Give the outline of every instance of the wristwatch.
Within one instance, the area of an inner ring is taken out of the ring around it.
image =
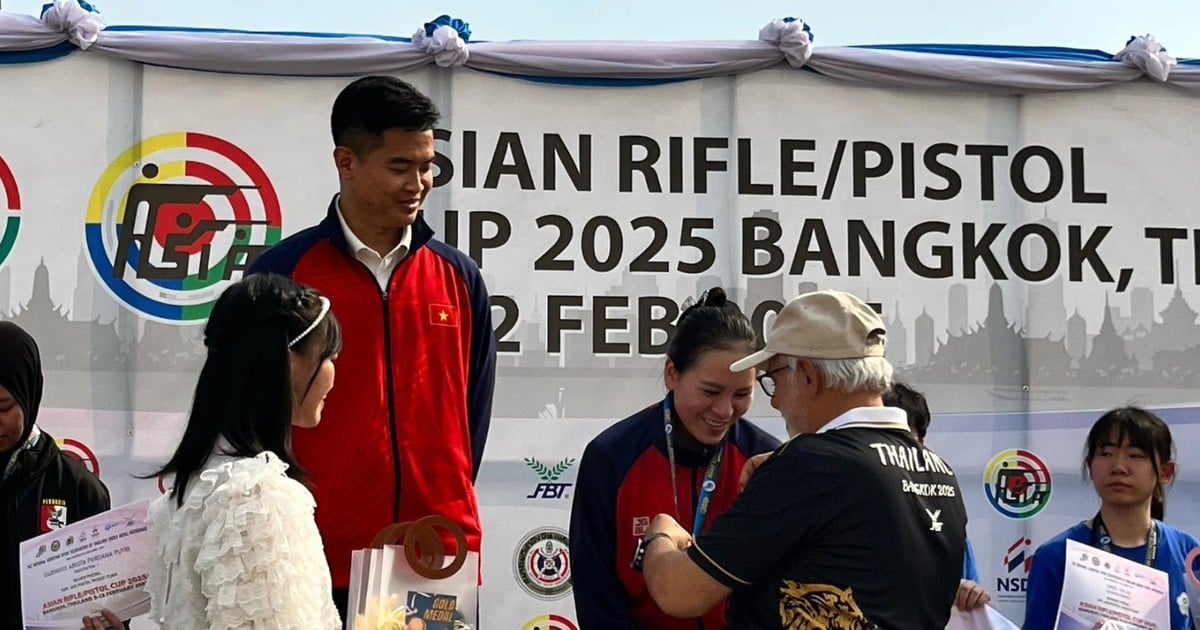
[[[662,531],[642,537],[639,541],[636,547],[632,561],[630,566],[636,571],[641,572],[643,568],[644,557],[649,546],[653,541],[661,537],[670,539],[670,535]]]

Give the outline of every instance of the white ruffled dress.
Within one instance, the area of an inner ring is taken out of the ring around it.
[[[331,597],[330,573],[314,518],[315,500],[305,486],[285,476],[287,466],[271,453],[263,453],[253,458],[211,455],[205,469],[190,482],[181,508],[167,495],[152,503],[149,514],[157,553],[149,574],[147,589],[151,597],[151,618],[170,630],[245,628],[258,630],[341,629],[341,622]]]

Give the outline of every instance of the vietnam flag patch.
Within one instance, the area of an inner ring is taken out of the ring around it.
[[[430,304],[429,308],[430,324],[440,326],[455,327],[459,327],[459,317],[457,308],[451,305],[437,304]]]

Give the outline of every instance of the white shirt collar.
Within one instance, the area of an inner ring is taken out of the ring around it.
[[[397,262],[406,255],[411,245],[412,231],[409,227],[405,227],[401,240],[392,250],[382,255],[369,247],[353,232],[344,219],[340,202],[339,194],[336,200],[336,214],[345,237],[350,248],[355,255],[366,253],[389,263]]]
[[[839,429],[852,428],[894,429],[909,431],[906,414],[901,408],[886,407],[859,407],[848,410],[828,423],[815,433],[819,434]]]

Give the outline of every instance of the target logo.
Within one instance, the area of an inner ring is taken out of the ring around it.
[[[127,306],[152,319],[167,323],[189,323],[206,319],[219,292],[252,264],[259,254],[280,240],[282,223],[278,195],[263,169],[243,150],[229,142],[210,135],[190,132],[158,135],[131,147],[111,163],[94,187],[88,205],[85,229],[89,259],[96,273],[111,294]]]
[[[20,216],[18,212],[21,208],[20,194],[12,171],[4,160],[0,157],[0,193],[4,194],[0,205],[0,266],[1,268],[14,248],[20,225]]]
[[[1006,517],[1017,519],[1031,518],[1040,512],[1049,502],[1052,486],[1052,479],[1049,467],[1034,453],[1021,449],[1009,449],[996,454],[985,467],[983,483],[987,498],[994,508]]]
[[[69,457],[81,463],[89,472],[98,477],[100,474],[100,467],[98,459],[95,454],[88,446],[81,442],[70,438],[57,438],[56,442],[61,451]]]
[[[542,615],[529,620],[521,628],[521,630],[578,630],[578,627],[569,619],[560,615],[551,614],[549,615]]]

